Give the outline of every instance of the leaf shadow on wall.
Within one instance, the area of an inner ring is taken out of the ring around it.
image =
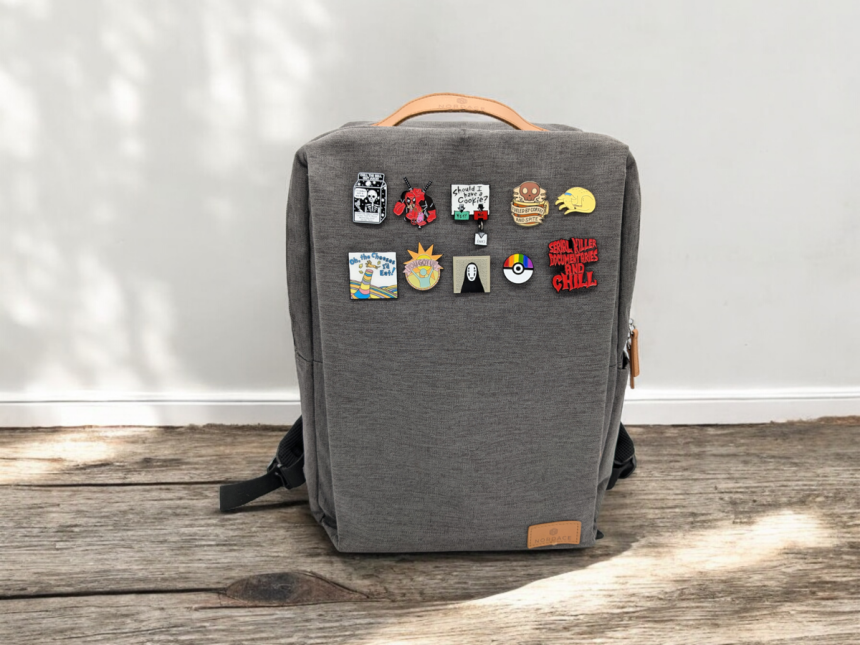
[[[23,3],[0,14],[0,213],[0,269],[4,294],[0,319],[3,354],[0,390],[52,400],[76,393],[254,391],[294,382],[284,275],[284,210],[293,153],[310,133],[325,130],[326,72],[339,57],[335,25],[321,3],[245,3],[113,2],[109,1]]]

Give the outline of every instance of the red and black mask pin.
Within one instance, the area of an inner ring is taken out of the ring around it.
[[[408,179],[409,178],[403,177],[407,190],[403,192],[399,200],[394,206],[393,211],[396,216],[405,214],[407,219],[414,225],[420,228],[436,219],[436,210],[435,205],[432,199],[426,192],[432,184],[432,181],[428,182],[423,189],[413,188]]]

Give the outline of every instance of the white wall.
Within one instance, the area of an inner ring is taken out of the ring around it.
[[[860,413],[860,268],[860,205],[854,191],[860,169],[859,3],[849,2],[536,2],[469,2],[217,0],[5,0],[0,9],[0,425],[217,421],[292,421],[297,394],[285,293],[283,215],[292,154],[305,140],[350,120],[381,118],[411,98],[439,90],[497,97],[535,122],[563,122],[617,137],[630,145],[639,162],[643,189],[641,256],[634,310],[642,336],[642,374],[625,412],[631,422],[717,422]]]

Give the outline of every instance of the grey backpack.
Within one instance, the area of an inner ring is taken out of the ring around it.
[[[287,208],[287,280],[302,411],[264,477],[221,487],[221,510],[230,510],[279,487],[307,484],[310,511],[340,552],[406,552],[575,548],[592,546],[599,537],[598,514],[605,491],[636,468],[632,442],[619,421],[630,368],[630,311],[638,248],[640,196],[637,166],[626,144],[564,125],[533,125],[495,101],[459,95],[431,95],[412,102],[384,121],[351,123],[310,141],[295,154]],[[475,121],[401,121],[417,114],[455,110],[489,114],[507,123]]]

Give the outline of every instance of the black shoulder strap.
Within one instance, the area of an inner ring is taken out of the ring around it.
[[[606,490],[612,489],[619,479],[626,479],[633,473],[637,466],[637,462],[635,454],[635,447],[632,439],[623,424],[620,424],[618,437],[616,445],[612,473]]]
[[[275,457],[267,468],[266,474],[254,479],[220,486],[220,508],[221,512],[232,510],[271,492],[283,486],[288,489],[296,488],[305,482],[304,470],[303,429],[302,417],[298,418],[280,442]]]

